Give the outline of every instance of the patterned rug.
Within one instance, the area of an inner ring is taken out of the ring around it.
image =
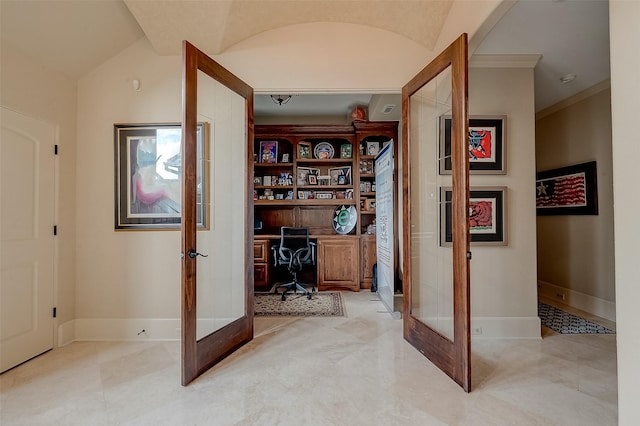
[[[287,294],[287,300],[281,301],[281,295],[270,293],[255,293],[255,316],[346,316],[346,312],[342,295],[338,292],[316,292],[310,301],[304,294]]]
[[[538,313],[543,325],[561,334],[615,334],[615,331],[609,329],[596,323],[574,315],[557,308],[538,301]]]

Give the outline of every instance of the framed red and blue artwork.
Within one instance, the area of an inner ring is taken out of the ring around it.
[[[471,116],[469,120],[468,139],[469,169],[471,174],[506,174],[505,135],[506,137],[506,116]],[[440,121],[440,174],[451,174],[451,116],[441,116]]]
[[[469,221],[471,245],[507,245],[507,187],[503,186],[471,187],[469,199]],[[452,187],[442,187],[440,194],[440,246],[451,246],[453,233],[452,214]]]
[[[597,180],[596,162],[592,161],[555,169],[538,172],[536,178],[536,210],[538,216],[551,215],[598,215]]]

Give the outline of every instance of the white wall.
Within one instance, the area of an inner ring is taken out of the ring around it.
[[[76,152],[76,86],[75,82],[18,52],[3,41],[1,48],[1,61],[0,104],[23,114],[52,124],[56,128],[59,147],[59,154],[57,162],[57,198],[56,213],[58,228],[58,235],[55,241],[57,262],[54,281],[55,291],[54,301],[57,306],[58,317],[56,321],[61,324],[75,318],[75,234],[75,212]]]
[[[180,315],[180,231],[174,231],[114,231],[114,123],[153,123],[181,121],[181,59],[177,57],[161,57],[156,54],[144,37],[78,81],[77,213],[77,338],[101,337],[95,335],[97,325],[108,328],[109,321],[142,318],[179,319]],[[120,337],[130,338],[143,328],[147,329],[147,335],[153,338],[155,331],[151,323],[129,321],[131,328],[121,333]],[[133,90],[131,82],[134,78],[141,81],[140,91]],[[174,326],[171,337],[179,337]],[[91,327],[87,327],[88,320],[93,320]]]
[[[473,258],[471,262],[471,303],[472,327],[482,327],[482,337],[540,337],[540,324],[537,315],[536,262],[536,221],[534,184],[535,180],[535,131],[534,84],[532,68],[471,68],[469,75],[469,115],[507,115],[505,148],[507,175],[470,175],[470,186],[508,186],[507,214],[508,218],[508,246],[472,246]]]
[[[181,120],[181,57],[158,57],[146,39],[142,39],[82,78],[78,83],[77,216],[77,319],[74,324],[77,338],[124,338],[136,338],[136,332],[145,327],[148,337],[178,337],[169,326],[162,329],[161,320],[177,321],[180,315],[180,241],[178,232],[115,232],[113,221],[114,200],[113,193],[113,123],[175,122]],[[477,177],[476,184],[504,184],[510,187],[510,247],[475,249],[472,265],[473,293],[473,315],[486,323],[486,335],[530,337],[539,336],[535,303],[535,222],[531,184],[533,177],[533,70],[474,70],[470,85],[471,112],[478,114],[509,114],[509,143],[516,144],[508,150],[510,175],[497,177]],[[362,49],[316,49],[327,45],[322,40],[310,37],[319,44],[310,43],[303,52],[297,52],[298,43],[288,49],[270,43],[274,36],[297,40],[293,26],[261,34],[215,59],[228,66],[239,76],[247,75],[257,90],[274,85],[279,87],[346,88],[365,80],[361,87],[400,90],[399,76],[409,76],[427,62],[409,56],[406,52],[414,52],[415,43],[395,38],[389,47],[388,32],[360,26],[339,25],[344,38],[330,39],[343,45],[345,39],[361,40]],[[373,55],[366,45],[380,42],[382,36],[387,38],[384,47],[406,62],[404,66],[380,62],[385,50],[381,48]],[[285,57],[289,62],[294,53],[307,56],[295,60],[302,66],[299,75],[286,67],[271,68]],[[336,70],[323,75],[313,68],[313,63],[332,63]],[[300,31],[315,31],[316,24],[295,26]],[[140,79],[141,91],[134,91],[130,85],[133,79]],[[376,72],[359,72],[375,65]],[[518,223],[534,224],[529,228]],[[251,64],[242,62],[251,57]],[[524,139],[516,134],[528,135]]]
[[[640,191],[638,187],[638,160],[640,156],[640,146],[638,134],[637,102],[640,97],[640,57],[636,54],[640,37],[640,1],[610,0],[610,33],[613,164],[614,176],[615,268],[616,286],[618,379],[618,419],[621,426],[640,425],[640,406],[638,402],[640,375],[638,356],[640,352],[640,334],[637,329],[640,294],[639,278],[640,274],[640,241],[638,229],[638,212],[640,208]]]
[[[611,138],[611,106],[610,91],[606,83],[595,87],[590,91],[591,95],[577,102],[562,102],[565,107],[536,120],[536,159],[538,171],[547,170],[595,160],[597,164],[598,215],[575,215],[541,216],[537,217],[538,233],[538,278],[541,282],[541,292],[555,298],[557,294],[566,294],[565,303],[578,308],[615,321],[615,298],[613,218],[613,180]]]

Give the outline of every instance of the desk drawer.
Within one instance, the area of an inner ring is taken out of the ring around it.
[[[254,240],[254,262],[258,263],[259,262],[268,262],[269,254],[269,240]]]

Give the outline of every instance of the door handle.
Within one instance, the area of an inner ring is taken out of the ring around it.
[[[196,251],[197,250],[192,249],[187,253],[189,257],[189,258],[193,259],[197,257],[198,256],[204,257],[208,257],[208,255],[203,254]]]

